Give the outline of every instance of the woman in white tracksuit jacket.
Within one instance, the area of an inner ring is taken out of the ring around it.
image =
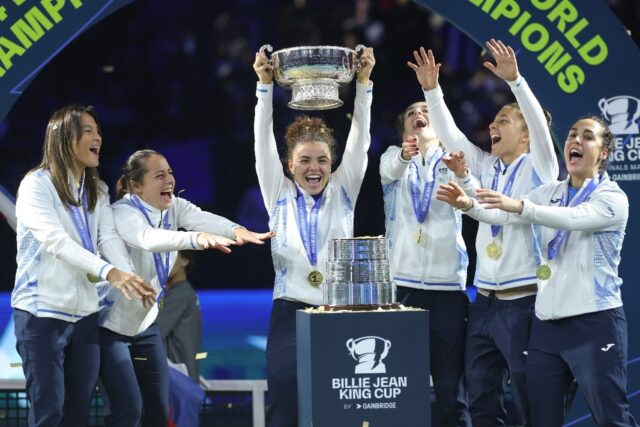
[[[528,415],[526,376],[526,356],[536,291],[533,228],[527,224],[506,224],[480,223],[476,239],[477,262],[474,283],[479,289],[476,298],[469,308],[469,319],[467,331],[465,372],[469,397],[469,407],[474,427],[493,426],[507,421],[502,399],[505,374],[509,376],[515,404],[520,423],[527,425]],[[491,39],[486,45],[496,63],[484,62],[485,67],[507,82],[518,103],[503,106],[488,128],[492,139],[491,155],[469,141],[457,127],[445,104],[442,91],[438,85],[439,64],[422,49],[421,54],[415,53],[417,64],[412,65],[423,88],[436,135],[448,150],[464,152],[467,165],[485,188],[492,188],[505,194],[521,197],[540,185],[555,180],[558,174],[558,165],[546,117],[542,108],[519,72],[514,51],[500,42]]]
[[[470,421],[467,409],[464,386],[464,354],[469,300],[465,292],[467,275],[468,257],[462,234],[461,212],[436,199],[435,187],[455,179],[471,194],[478,182],[461,163],[458,178],[448,165],[459,164],[459,157],[445,152],[432,127],[425,101],[412,104],[398,117],[397,127],[402,141],[401,146],[390,146],[380,159],[380,174],[384,193],[386,234],[389,244],[389,254],[392,279],[397,286],[397,301],[405,305],[429,310],[430,369],[435,393],[439,424],[444,427],[468,425]]]
[[[137,426],[142,416],[144,425],[167,426],[168,408],[168,375],[166,357],[156,320],[159,311],[162,307],[168,277],[179,250],[217,249],[225,253],[231,252],[228,245],[250,243],[263,244],[263,240],[272,237],[273,233],[254,233],[222,217],[202,210],[185,199],[173,195],[175,182],[172,171],[165,157],[153,150],[139,150],[130,156],[123,169],[124,174],[118,184],[118,201],[113,205],[114,219],[117,231],[125,242],[136,271],[151,282],[158,294],[158,299],[149,308],[133,304],[111,291],[103,294],[100,323],[101,363],[100,376],[109,400],[110,415],[105,418],[108,426]],[[189,231],[178,231],[179,227]]]
[[[263,198],[270,217],[270,228],[277,232],[271,247],[275,274],[274,297],[267,343],[267,379],[272,404],[269,419],[269,427],[298,426],[297,392],[295,310],[322,304],[322,283],[326,273],[327,250],[330,239],[353,237],[353,213],[367,165],[367,153],[370,143],[369,125],[372,88],[369,77],[375,61],[371,48],[364,50],[361,59],[363,64],[357,74],[355,106],[351,127],[340,166],[331,174],[335,143],[331,129],[320,119],[300,116],[287,128],[287,166],[293,180],[283,174],[273,131],[273,74],[265,54],[257,53],[253,67],[259,79],[256,90],[257,102],[254,122],[256,169]]]
[[[626,392],[627,324],[623,308],[620,289],[623,280],[617,274],[628,215],[629,203],[626,195],[604,172],[607,159],[614,146],[613,136],[601,118],[588,117],[579,120],[572,126],[565,144],[564,155],[569,175],[567,179],[538,187],[522,200],[510,198],[491,190],[476,190],[477,200],[469,199],[455,184],[442,188],[442,195],[463,208],[477,211],[484,219],[497,223],[531,223],[543,225],[536,237],[538,290],[527,360],[527,377],[533,427],[553,427],[562,425],[564,417],[565,394],[574,378],[584,394],[596,424],[602,426],[637,426],[630,412]]]
[[[42,163],[27,174],[20,184],[16,206],[18,247],[16,279],[11,301],[13,309],[18,352],[22,359],[29,402],[29,425],[48,426],[88,426],[90,404],[97,381],[99,364],[98,321],[99,301],[96,283],[104,280],[106,287],[115,287],[114,294],[123,294],[128,298],[154,298],[153,289],[139,277],[129,273],[132,269],[125,247],[115,229],[106,185],[98,177],[97,169],[102,143],[102,133],[92,108],[78,105],[70,105],[53,113],[46,128]],[[137,299],[131,305],[143,307]]]

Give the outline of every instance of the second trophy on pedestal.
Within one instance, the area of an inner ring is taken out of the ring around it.
[[[395,287],[391,281],[389,267],[387,242],[384,237],[367,237],[359,238],[332,239],[329,243],[329,249],[327,267],[327,281],[324,287],[324,306],[330,309],[360,309],[395,308],[399,307],[395,302]]]

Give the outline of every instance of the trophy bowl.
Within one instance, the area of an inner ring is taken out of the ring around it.
[[[287,104],[290,108],[302,110],[324,110],[338,107],[344,105],[338,94],[338,86],[350,83],[360,66],[359,57],[365,46],[357,45],[355,50],[343,47],[329,46],[305,46],[282,49],[272,53],[269,60],[273,70],[275,80],[282,88],[292,89],[292,100]],[[260,47],[260,52],[272,52],[272,46],[267,44]]]

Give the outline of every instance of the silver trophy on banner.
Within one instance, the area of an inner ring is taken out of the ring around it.
[[[290,108],[302,110],[324,110],[338,107],[344,105],[337,94],[339,86],[349,84],[360,67],[359,57],[366,46],[358,45],[355,50],[343,47],[329,46],[306,46],[282,49],[272,53],[269,59],[277,83],[284,88],[292,89],[292,100],[287,104]],[[260,52],[273,52],[273,46],[266,44],[260,48]]]
[[[395,302],[395,287],[390,278],[387,242],[385,237],[361,237],[359,238],[351,238],[333,239],[329,241],[327,268],[327,281],[324,287],[323,304],[330,309],[361,309],[396,308],[400,307]]]

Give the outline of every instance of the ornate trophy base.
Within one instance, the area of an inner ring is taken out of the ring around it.
[[[323,79],[319,80],[300,80],[293,83],[291,87],[292,91],[292,100],[287,104],[291,108],[301,110],[323,110],[335,108],[342,106],[343,102],[339,99],[338,92],[339,85],[335,81],[328,79]]]

